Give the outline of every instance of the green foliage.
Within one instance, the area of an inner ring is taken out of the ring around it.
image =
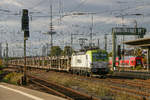
[[[17,73],[13,72],[14,73],[7,74],[3,79],[4,82],[11,83],[17,85],[19,80],[20,80],[23,75],[21,73]]]
[[[3,74],[3,72],[4,71],[0,70],[0,74]]]
[[[107,55],[110,57],[112,57],[112,52],[111,52]]]
[[[0,69],[4,68],[4,66],[2,65],[0,65]]]
[[[51,46],[50,56],[61,56],[62,50],[59,46],[53,46],[52,48]]]
[[[109,70],[109,74],[113,74],[113,71],[111,70]]]
[[[135,67],[131,67],[131,70],[141,70],[143,68],[141,67],[143,66],[139,65]]]
[[[65,46],[63,51],[62,54],[64,56],[71,56],[74,50],[69,46]]]
[[[140,66],[139,64],[138,67],[137,65],[135,69],[137,70],[141,70],[142,68],[141,64]]]

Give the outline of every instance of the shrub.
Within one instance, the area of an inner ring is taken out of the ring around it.
[[[0,74],[3,74],[3,72],[4,71],[0,70]]]
[[[0,65],[0,69],[4,68],[4,66],[2,65]]]
[[[138,70],[142,69],[142,67],[143,66],[139,65],[138,66],[137,65],[135,69]]]
[[[17,73],[13,72],[14,73],[7,74],[3,79],[3,81],[9,83],[17,85],[19,85],[18,82],[19,80],[20,82],[20,80],[23,75],[21,73]]]

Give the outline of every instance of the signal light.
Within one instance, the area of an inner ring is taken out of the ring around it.
[[[117,52],[119,60],[121,59],[121,47],[122,46],[118,45],[118,49]]]
[[[22,29],[24,32],[24,37],[29,37],[29,21],[28,10],[27,9],[23,9],[22,18]]]

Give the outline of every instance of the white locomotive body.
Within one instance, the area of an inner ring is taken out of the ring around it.
[[[95,74],[107,74],[108,72],[108,56],[106,52],[98,50],[89,50],[85,52],[80,52],[72,55],[71,60],[71,71],[77,73]]]

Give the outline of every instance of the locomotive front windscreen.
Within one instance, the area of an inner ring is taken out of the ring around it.
[[[93,52],[92,55],[92,60],[95,61],[107,61],[108,60],[108,56],[107,53],[99,52]]]

